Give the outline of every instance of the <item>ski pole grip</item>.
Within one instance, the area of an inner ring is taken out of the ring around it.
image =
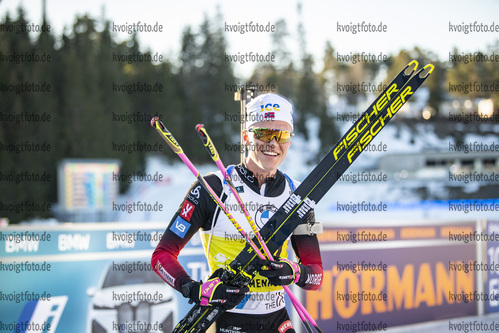
[[[151,120],[151,126],[155,128],[161,135],[163,138],[175,153],[180,154],[184,152],[176,140],[173,136],[159,119],[159,117],[153,117]]]
[[[219,160],[219,156],[217,151],[203,124],[199,124],[197,125],[196,126],[196,130],[202,141],[209,153],[211,158],[216,162]]]

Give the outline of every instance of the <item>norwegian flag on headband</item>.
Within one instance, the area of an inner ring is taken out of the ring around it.
[[[265,114],[265,118],[268,119],[274,119],[275,117],[275,112],[266,112]]]

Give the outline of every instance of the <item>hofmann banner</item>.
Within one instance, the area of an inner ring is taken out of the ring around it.
[[[478,264],[475,238],[476,232],[475,222],[464,223],[379,227],[375,226],[343,227],[328,228],[319,236],[324,268],[324,280],[319,292],[306,292],[305,304],[311,315],[315,317],[323,330],[329,332],[383,331],[390,327],[419,322],[473,315],[477,315],[477,305],[475,299],[482,297],[477,291],[476,273]]]

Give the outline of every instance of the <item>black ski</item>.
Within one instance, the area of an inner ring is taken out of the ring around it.
[[[433,65],[427,65],[411,77],[417,67],[417,62],[413,61],[405,67],[367,109],[362,115],[336,144],[271,218],[259,232],[274,255],[297,226],[302,223],[307,214],[335,183],[365,148],[421,85],[433,70]],[[250,246],[248,244],[225,270],[221,278],[224,283],[241,287],[249,284],[256,274],[257,269],[254,261],[258,256]],[[198,333],[205,332],[226,309],[219,307],[207,307],[195,305],[183,319],[176,326],[174,333]],[[255,236],[254,242],[258,241]]]

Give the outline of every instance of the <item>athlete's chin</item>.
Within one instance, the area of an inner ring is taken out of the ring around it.
[[[275,158],[271,159],[265,158],[260,160],[260,164],[262,169],[268,172],[274,172],[279,166],[282,162],[282,159],[280,158]]]

